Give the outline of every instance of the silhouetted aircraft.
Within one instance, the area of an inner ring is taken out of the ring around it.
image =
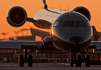
[[[0,48],[3,49],[13,49],[17,50],[21,49],[21,50],[25,49],[25,52],[21,51],[21,53],[25,53],[25,59],[21,54],[19,60],[20,58],[19,66],[23,66],[24,62],[28,62],[28,66],[32,66],[32,55],[31,55],[28,54],[33,52],[36,50],[40,50],[39,51],[48,53],[51,52],[55,53],[58,52],[68,52],[68,51],[72,53],[72,56],[70,62],[70,66],[73,67],[74,62],[76,66],[76,67],[80,67],[82,62],[85,62],[85,66],[88,67],[90,67],[90,56],[88,55],[87,54],[85,58],[85,50],[92,49],[94,49],[101,50],[101,42],[95,41],[90,41],[92,40],[93,30],[94,29],[95,33],[94,35],[97,35],[96,31],[97,30],[93,28],[92,27],[90,23],[91,16],[89,10],[87,8],[80,6],[75,8],[70,11],[59,10],[53,9],[49,9],[47,3],[46,5],[46,0],[42,0],[44,8],[36,13],[32,18],[27,17],[27,13],[26,13],[25,9],[19,6],[15,6],[11,8],[8,12],[7,20],[10,25],[14,27],[19,27],[23,25],[26,21],[31,22],[30,30],[31,30],[33,36],[37,35],[42,37],[44,39],[41,41],[0,41]],[[76,55],[77,52],[83,54],[81,55]],[[29,52],[26,50],[30,49],[33,50]],[[30,56],[27,59],[27,55],[28,55]],[[97,37],[99,38],[98,35]]]

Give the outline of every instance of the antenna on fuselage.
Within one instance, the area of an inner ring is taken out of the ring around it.
[[[69,11],[69,5],[68,7],[68,13]]]
[[[60,6],[60,11],[61,9],[61,4]]]
[[[48,7],[46,3],[46,0],[42,0],[42,4],[44,9],[48,9]]]

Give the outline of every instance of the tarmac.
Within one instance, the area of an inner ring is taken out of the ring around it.
[[[81,67],[74,67],[76,66],[72,67],[69,67],[69,63],[33,63],[33,66],[31,67],[27,67],[27,63],[24,63],[24,67],[20,67],[19,68],[18,63],[0,63],[0,70],[101,70],[101,65],[92,65],[89,67],[85,67],[83,63]]]

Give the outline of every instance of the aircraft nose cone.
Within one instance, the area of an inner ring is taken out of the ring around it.
[[[82,37],[78,36],[74,36],[70,38],[69,41],[71,43],[75,44],[79,44],[83,42],[84,40]]]

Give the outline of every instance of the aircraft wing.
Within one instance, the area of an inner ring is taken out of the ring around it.
[[[101,41],[92,41],[87,49],[92,49],[101,50]]]
[[[35,49],[38,50],[36,49],[40,50],[43,44],[43,42],[41,41],[0,41],[0,49],[11,49],[15,50],[28,49]]]

